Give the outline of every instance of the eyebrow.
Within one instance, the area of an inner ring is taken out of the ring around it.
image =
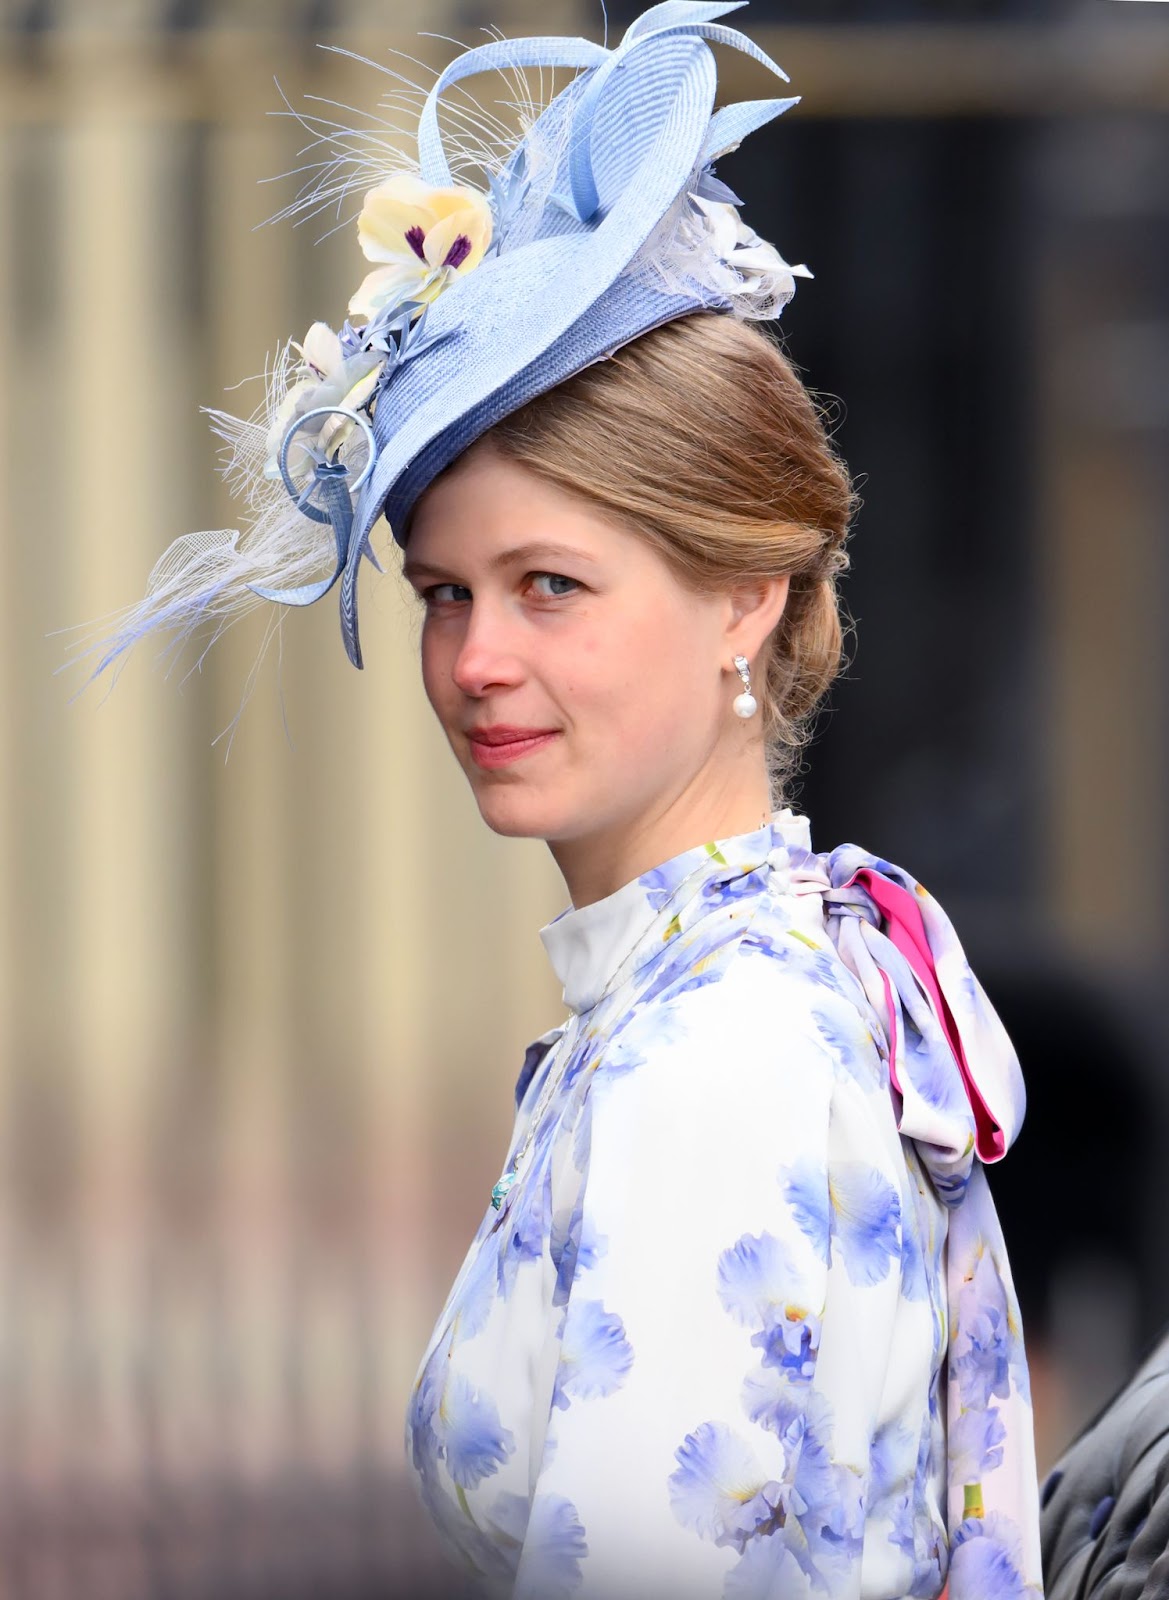
[[[497,553],[488,562],[488,570],[496,570],[513,562],[564,557],[596,565],[596,558],[584,551],[570,546],[544,541],[535,541]],[[402,568],[403,574],[408,580],[423,575],[451,579],[454,575],[443,568],[409,558],[404,561]]]

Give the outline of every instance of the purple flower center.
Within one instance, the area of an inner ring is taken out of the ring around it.
[[[425,260],[424,247],[424,232],[421,226],[414,225],[407,230],[405,236],[407,242],[416,255],[421,259]]]
[[[448,251],[443,263],[444,267],[458,268],[471,252],[472,246],[468,237],[460,234],[453,243]]]

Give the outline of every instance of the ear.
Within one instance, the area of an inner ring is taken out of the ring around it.
[[[728,663],[735,654],[741,654],[753,663],[764,643],[781,619],[786,605],[790,586],[790,576],[786,574],[778,577],[759,578],[735,586],[729,597],[728,619],[725,637]]]

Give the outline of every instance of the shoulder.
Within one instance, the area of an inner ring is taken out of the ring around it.
[[[851,979],[834,954],[801,937],[786,937],[781,922],[766,916],[754,919],[729,959],[721,961],[710,979],[634,1006],[607,1038],[596,1076],[603,1091],[628,1083],[621,1096],[652,1095],[667,1087],[671,1095],[695,1099],[716,1095],[743,1105],[789,1100],[795,1085],[803,1098],[827,1099],[842,1078],[874,1091],[882,1082],[882,1063],[872,1030],[839,974]]]
[[[869,999],[856,975],[844,961],[826,927],[821,896],[798,896],[771,888],[758,897],[717,975],[717,981],[680,998],[689,1000],[695,1018],[704,1018],[708,1026],[726,1025],[733,1020],[767,1044],[788,1047],[799,1032],[834,1051],[832,1039],[876,1050]]]

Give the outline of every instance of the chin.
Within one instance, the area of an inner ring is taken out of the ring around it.
[[[564,785],[542,786],[519,781],[501,781],[477,774],[472,781],[472,789],[482,817],[487,826],[500,836],[540,838],[546,840],[571,835],[575,830],[573,824],[575,810],[563,790]]]

